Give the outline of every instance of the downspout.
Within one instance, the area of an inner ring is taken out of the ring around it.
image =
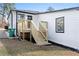
[[[16,30],[15,28],[16,32],[17,37],[18,36],[17,31],[18,33],[17,22],[17,10],[16,12]]]
[[[11,10],[11,28],[13,28],[13,14]]]

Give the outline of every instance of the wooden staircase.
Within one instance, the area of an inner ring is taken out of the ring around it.
[[[18,36],[21,36],[20,32],[21,33],[23,33],[22,35],[23,41],[24,39],[25,33],[24,35],[25,32],[29,32],[30,34],[30,42],[31,40],[31,35],[32,35],[37,45],[47,45],[51,43],[48,43],[48,30],[46,28],[45,29],[43,25],[39,23],[39,27],[37,27],[35,23],[31,20],[32,21],[26,20],[28,21],[24,20],[19,20],[18,23]],[[29,25],[30,23],[30,26],[27,25]],[[29,24],[28,23],[29,21]]]
[[[44,37],[41,32],[38,28],[34,23],[35,22],[31,21],[31,34],[33,35],[34,39],[35,40],[37,45],[47,45],[51,43],[48,43],[48,40],[44,38]]]

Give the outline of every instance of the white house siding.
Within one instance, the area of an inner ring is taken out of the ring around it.
[[[33,22],[37,25],[35,26],[39,27],[39,21],[40,23],[39,15],[33,15]]]
[[[16,11],[12,11],[12,13],[13,17],[11,18],[13,18],[12,21],[13,22],[12,25],[13,25],[12,28],[15,29],[16,29],[16,15]],[[16,34],[16,30],[15,31],[15,36]]]
[[[77,10],[68,10],[66,11],[62,11],[51,13],[42,14],[36,15],[33,17],[33,21],[35,22],[38,27],[39,25],[39,21],[43,20],[47,20],[48,22],[48,40],[52,41],[53,42],[54,42],[67,46],[77,49],[79,49],[79,11]],[[55,19],[59,17],[64,17],[64,33],[56,33],[55,30]]]
[[[9,28],[11,28],[11,15],[10,13],[8,20],[9,24]]]

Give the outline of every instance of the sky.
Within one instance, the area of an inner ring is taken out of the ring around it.
[[[23,10],[30,10],[41,11],[45,11],[49,8],[47,7],[51,7],[50,6],[56,10],[67,8],[75,7],[79,7],[79,3],[17,3],[15,4],[16,8],[16,9]]]

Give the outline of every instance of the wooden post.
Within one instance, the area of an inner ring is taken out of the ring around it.
[[[31,30],[30,32],[30,43],[32,41]]]
[[[23,21],[22,23],[22,40],[23,38]]]
[[[30,19],[30,41],[32,41],[32,24]]]
[[[24,21],[22,21],[22,27],[23,39],[24,41]]]

